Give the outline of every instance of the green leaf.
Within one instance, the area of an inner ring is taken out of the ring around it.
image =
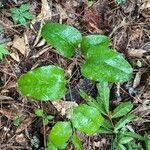
[[[5,55],[9,55],[10,54],[7,49],[6,46],[6,44],[2,43],[4,44],[0,44],[0,60],[2,60]]]
[[[44,125],[48,125],[49,121],[47,118],[43,118],[43,123]]]
[[[80,139],[75,133],[72,138],[72,142],[76,150],[83,150]]]
[[[22,16],[20,16],[18,21],[19,21],[21,25],[26,25],[27,23],[26,19]]]
[[[72,121],[74,127],[78,130],[87,134],[91,134],[89,135],[96,133],[99,128],[103,122],[103,118],[99,112],[95,107],[89,106],[85,104],[82,104],[78,106],[73,109],[73,113],[71,117],[71,121]]]
[[[124,4],[126,1],[127,0],[114,0],[116,1],[118,5]]]
[[[44,25],[42,29],[42,35],[45,40],[55,48],[57,49],[60,54],[66,57],[72,57],[75,51],[75,50],[79,44],[82,40],[82,37],[80,32],[75,28],[67,25],[55,23],[48,23]]]
[[[47,115],[46,117],[49,121],[53,119],[55,117],[51,115]]]
[[[125,146],[121,144],[120,145],[119,143],[118,148],[117,150],[127,150]]]
[[[120,104],[119,103],[119,107],[118,105],[114,110],[112,114],[112,118],[117,118],[125,115],[131,111],[133,107],[133,104],[130,102],[125,102]]]
[[[96,47],[94,46],[90,48],[87,54],[87,59],[85,63],[81,66],[81,71],[82,75],[90,79],[97,81],[106,80],[104,81],[117,82],[124,82],[130,80],[132,76],[132,69],[130,65],[119,53],[115,52],[111,49],[108,48],[104,46],[102,46]]]
[[[56,123],[50,132],[48,136],[48,140],[49,140],[57,147],[59,147],[64,144],[68,141],[72,134],[72,132],[71,123],[69,122],[62,122],[60,121]]]
[[[13,14],[12,18],[13,18],[14,23],[17,23],[19,21],[20,17],[21,16],[17,14]]]
[[[33,14],[32,14],[29,12],[25,12],[21,15],[24,17],[29,20],[32,20],[33,18]]]
[[[28,3],[24,4],[22,4],[19,9],[21,13],[26,11],[29,10],[30,6],[30,4]]]
[[[3,26],[1,24],[0,26],[0,32],[1,34],[4,30]],[[0,41],[0,43],[1,43],[1,42]]]
[[[122,137],[119,141],[119,143],[124,144],[126,144],[131,141],[134,140],[132,137]]]
[[[47,148],[44,150],[58,150],[56,146],[49,140],[47,144]]]
[[[146,150],[150,150],[150,140],[149,138],[146,142],[145,140],[146,146]]]
[[[125,116],[119,120],[116,124],[114,128],[115,130],[114,129],[115,132],[119,130],[121,128],[122,128],[128,123],[135,118],[135,115],[133,114],[129,114]]]
[[[125,135],[123,136],[133,137],[131,138],[137,139],[142,141],[147,140],[147,139],[139,134],[133,132],[129,132],[125,131],[123,134]]]
[[[97,131],[97,133],[102,134],[113,134],[113,131],[109,129],[102,127]]]
[[[38,108],[34,110],[36,116],[41,117],[45,116],[44,115],[44,113],[43,109],[38,109]]]
[[[10,10],[13,15],[15,14],[18,15],[20,14],[19,10],[15,7],[13,8],[10,9]]]
[[[58,100],[65,96],[65,85],[66,81],[64,78],[64,71],[59,67],[53,65],[49,65],[49,66],[40,67],[31,71],[27,72],[26,74],[22,75],[18,81],[18,85],[19,89],[24,96],[29,96],[37,100],[41,100],[45,101],[50,100]]]
[[[53,119],[54,117],[55,116],[47,115],[49,116],[44,116],[43,121],[44,125],[48,125],[49,121]]]
[[[101,126],[99,130],[98,129],[98,133],[112,134],[113,132],[113,126],[111,122],[106,119],[104,119],[104,121]]]
[[[102,103],[106,113],[108,114],[109,112],[109,102],[110,90],[108,86],[108,82],[102,81],[100,81],[97,85],[98,92],[100,96],[98,99],[98,96],[96,100],[100,103]]]
[[[86,36],[83,36],[83,38],[81,44],[81,49],[82,53],[86,56],[88,51],[91,46],[98,46],[96,47],[103,45],[104,46],[108,46],[109,44],[109,38],[107,36],[101,35],[90,35]]]
[[[102,127],[112,130],[113,129],[113,125],[112,124],[109,120],[105,119],[104,120],[104,121],[101,126]]]
[[[19,114],[15,116],[13,120],[13,125],[17,127],[20,125],[23,119],[22,115]]]

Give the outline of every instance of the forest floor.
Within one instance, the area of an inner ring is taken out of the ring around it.
[[[123,5],[117,5],[114,0],[99,0],[97,1],[79,0],[10,0],[2,0],[0,3],[0,23],[2,30],[0,33],[0,43],[6,43],[10,54],[0,61],[0,150],[31,150],[29,149],[37,150],[44,149],[47,139],[47,134],[57,120],[61,120],[63,119],[58,112],[63,109],[65,111],[75,103],[84,103],[83,99],[79,96],[79,89],[85,90],[89,95],[94,96],[96,95],[96,90],[95,83],[88,80],[81,75],[78,63],[76,63],[77,59],[75,56],[69,61],[58,54],[52,47],[48,46],[46,42],[42,40],[40,32],[42,27],[45,22],[53,22],[64,23],[75,27],[80,30],[83,35],[94,34],[103,34],[110,37],[111,43],[111,47],[115,49],[124,56],[126,60],[130,63],[133,68],[133,76],[132,80],[123,84],[111,84],[111,95],[110,99],[111,107],[117,106],[119,102],[124,102],[130,100],[134,105],[134,109],[133,111],[138,117],[128,125],[128,126],[141,135],[150,134],[150,0],[127,0]],[[69,84],[69,90],[65,97],[65,101],[60,101],[56,103],[54,108],[51,102],[43,102],[33,101],[29,98],[21,96],[17,88],[17,81],[20,76],[30,70],[39,66],[45,66],[50,64],[57,64],[64,69],[66,73],[71,73],[72,77]],[[80,136],[84,149],[93,150],[109,150],[113,139],[113,135],[98,135],[90,136],[80,135]],[[10,9],[14,7],[20,7],[22,4],[30,2],[30,7],[29,11],[36,17],[24,26],[20,24],[14,24]],[[43,125],[42,119],[35,116],[34,111],[35,108],[41,108],[48,114],[55,114],[55,120],[50,121],[48,125]],[[72,150],[73,148],[72,143],[68,143],[67,150]],[[15,121],[19,122],[18,126],[15,125]]]

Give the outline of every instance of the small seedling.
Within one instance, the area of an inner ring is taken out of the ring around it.
[[[127,0],[115,0],[118,5],[124,4],[126,1]]]
[[[19,114],[15,116],[13,120],[13,125],[17,127],[21,124],[22,120],[22,116]]]
[[[29,12],[29,10],[30,4],[28,3],[24,4],[23,4],[19,7],[21,8],[15,8],[17,7],[11,8],[11,12],[14,23],[18,23],[18,22],[22,25],[26,25],[26,24],[28,21],[33,19],[34,18],[33,14]]]
[[[5,56],[10,54],[7,49],[6,46],[6,44],[4,43],[2,44],[0,44],[0,60],[4,59],[3,58],[4,56],[5,58]]]
[[[52,150],[65,149],[67,142],[71,140],[77,150],[82,150],[82,148],[80,140],[76,133],[76,131],[84,133],[88,135],[99,134],[105,133],[106,134],[113,134],[115,138],[113,144],[112,149],[116,150],[126,150],[127,144],[133,142],[134,144],[135,139],[144,140],[143,137],[138,134],[126,130],[125,126],[135,118],[135,115],[132,113],[133,105],[131,102],[127,102],[121,103],[112,111],[110,111],[109,103],[110,91],[109,86],[108,86],[110,82],[115,83],[123,83],[130,80],[132,77],[132,68],[130,64],[125,60],[123,56],[116,52],[116,50],[110,49],[109,46],[110,41],[108,37],[103,35],[94,35],[82,36],[80,32],[75,28],[67,25],[55,23],[48,23],[43,26],[41,33],[44,39],[57,50],[58,53],[63,56],[69,58],[73,56],[75,52],[79,45],[81,50],[82,56],[85,58],[83,63],[81,65],[81,75],[97,82],[98,95],[96,99],[89,96],[83,91],[80,92],[80,95],[86,100],[87,104],[80,104],[76,107],[73,108],[73,112],[71,113],[71,117],[66,120],[68,121],[58,121],[52,128],[48,135],[47,149]],[[51,65],[48,66],[40,67],[28,72],[20,77],[18,81],[18,85],[22,95],[31,97],[36,100],[41,101],[49,101],[59,100],[65,96],[66,88],[66,83],[65,74],[63,69],[57,66]],[[42,117],[43,121],[46,125],[53,116],[47,116],[41,109],[37,109],[35,113],[38,117]]]
[[[43,120],[44,125],[47,125],[51,119],[52,120],[54,117],[51,115],[46,115],[46,113],[42,110],[44,109],[35,109],[34,112],[35,110],[35,114],[37,117],[41,117]]]

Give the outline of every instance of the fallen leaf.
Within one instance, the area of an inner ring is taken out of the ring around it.
[[[14,40],[13,41],[13,46],[12,47],[16,49],[23,55],[27,54],[26,53],[26,46],[25,42],[24,37],[15,36]]]
[[[52,103],[55,107],[61,114],[62,116],[66,115],[67,118],[70,118],[71,117],[71,113],[73,109],[73,107],[77,107],[79,105],[75,102],[68,101],[64,101],[60,100],[62,101],[53,101]]]

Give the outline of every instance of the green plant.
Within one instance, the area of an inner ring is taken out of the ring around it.
[[[1,34],[4,30],[2,25],[0,25],[0,32]]]
[[[127,0],[115,0],[118,5],[124,4],[126,1]]]
[[[10,54],[7,49],[6,46],[5,42],[4,44],[3,42],[1,45],[0,43],[0,60],[4,59],[2,58],[6,56],[4,55],[9,55]]]
[[[33,14],[28,11],[30,6],[30,4],[28,3],[24,4],[23,4],[19,7],[21,8],[15,8],[17,7],[11,8],[11,12],[14,23],[18,23],[18,22],[22,25],[26,25],[26,24],[28,21],[33,19],[34,18]]]
[[[23,117],[22,119],[22,115],[18,114],[14,117],[13,121],[13,125],[17,127],[21,124]]]
[[[37,117],[41,117],[43,120],[44,125],[47,125],[51,119],[52,120],[54,117],[51,115],[46,115],[46,113],[42,110],[44,109],[35,109],[34,112],[35,110],[35,114]]]
[[[133,106],[131,102],[122,103],[111,112],[109,106],[109,102],[110,90],[108,86],[108,82],[117,83],[117,82],[121,83],[125,82],[131,79],[132,75],[132,68],[128,62],[118,53],[113,49],[108,48],[109,44],[109,38],[103,35],[96,35],[82,36],[80,32],[76,29],[72,27],[67,25],[63,25],[56,23],[48,23],[43,26],[42,31],[42,35],[45,40],[55,48],[57,49],[58,53],[68,58],[72,57],[80,43],[80,48],[85,60],[81,65],[81,74],[89,79],[97,81],[98,97],[95,99],[87,95],[84,91],[80,91],[81,96],[86,100],[87,104],[81,104],[73,109],[73,113],[71,114],[71,118],[66,121],[58,121],[53,127],[48,135],[47,149],[50,150],[65,149],[68,141],[71,140],[77,150],[82,150],[82,146],[79,138],[76,133],[76,129],[77,130],[86,134],[90,135],[97,134],[105,132],[105,133],[114,134],[115,138],[113,146],[118,148],[118,137],[122,138],[121,130],[125,129],[125,125],[134,119],[135,117],[131,112]],[[21,76],[18,82],[18,86],[21,93],[25,96],[29,96],[37,100],[48,101],[59,100],[65,96],[65,87],[67,82],[64,76],[64,71],[59,66],[49,65],[32,70]],[[124,142],[126,137],[129,142],[133,142],[134,137],[131,137],[136,134],[129,132],[131,136],[123,136],[124,138],[119,145],[123,147],[126,143]],[[43,115],[43,112],[39,115]],[[117,146],[115,143],[117,140]]]
[[[133,108],[133,104],[130,102],[125,102],[121,103],[112,111],[110,111],[109,102],[109,97],[110,91],[108,85],[109,84],[105,81],[101,81],[97,84],[98,94],[98,95],[96,99],[93,98],[89,96],[83,91],[81,89],[80,93],[81,97],[85,99],[87,102],[89,104],[96,107],[101,113],[103,115],[104,121],[103,123],[97,132],[97,133],[104,134],[110,134],[114,135],[114,140],[112,145],[112,149],[115,150],[128,150],[128,147],[131,147],[131,144],[135,149],[135,144],[132,143],[134,143],[136,139],[144,141],[148,140],[137,133],[129,131],[125,128],[126,124],[132,121],[135,117],[135,115],[131,112]],[[141,146],[140,143],[139,144],[138,148]]]

